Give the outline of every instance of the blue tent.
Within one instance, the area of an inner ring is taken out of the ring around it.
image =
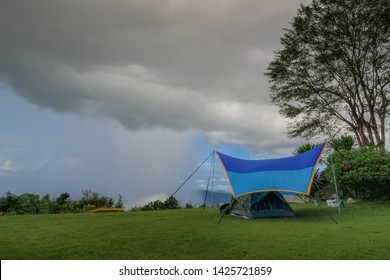
[[[298,155],[284,158],[261,160],[246,160],[237,158],[218,152],[217,153],[231,186],[233,200],[231,204],[231,211],[237,204],[246,205],[241,212],[249,211],[253,214],[248,213],[243,216],[252,217],[260,217],[264,215],[255,212],[261,211],[260,205],[270,208],[264,216],[278,216],[276,209],[280,203],[282,211],[279,216],[291,216],[291,213],[282,214],[286,211],[292,211],[291,207],[286,207],[287,202],[282,197],[279,192],[289,192],[305,194],[310,194],[311,188],[316,170],[321,157],[326,147],[326,142],[306,152]],[[263,199],[271,200],[267,203]]]

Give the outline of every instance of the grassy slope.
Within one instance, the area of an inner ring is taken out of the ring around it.
[[[298,216],[294,218],[247,220],[226,215],[218,225],[219,209],[190,209],[148,212],[102,213],[14,216],[0,216],[0,259],[180,259],[390,259],[390,204],[370,204],[348,205],[339,216],[336,208],[317,207],[307,205],[292,205]],[[333,222],[331,215],[338,223]]]

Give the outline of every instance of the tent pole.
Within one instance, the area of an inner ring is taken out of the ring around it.
[[[213,190],[214,184],[215,174],[214,170],[215,172],[215,152],[212,158],[212,174],[211,189],[212,189],[211,192],[210,207],[210,214],[211,212],[212,203],[213,195]]]
[[[234,199],[233,197],[228,207],[223,210],[220,218],[217,223],[218,224],[219,224],[226,213],[226,211],[227,213],[229,208],[229,212],[232,206],[235,201],[235,197]]]
[[[199,170],[202,165],[203,167],[203,165],[215,152],[214,150],[213,152],[209,154],[205,160],[201,163],[189,177],[181,184],[171,196],[172,197],[178,192],[191,177]]]
[[[208,192],[209,187],[210,183],[211,174],[212,170],[212,162],[215,155],[215,150],[211,161],[211,163],[209,173],[207,185],[205,194],[204,199],[204,204],[203,202],[202,207],[203,211],[205,209],[206,203]]]
[[[332,170],[334,181],[336,193],[336,197],[338,206],[339,216],[341,213],[340,204],[340,200],[339,198],[337,182],[335,172],[332,156],[332,153],[330,156],[332,168]]]
[[[337,183],[334,166],[332,153],[331,152],[330,157],[332,168],[332,170],[335,187],[336,193],[336,197],[338,205],[338,210],[340,216],[341,213],[340,204],[340,200],[339,196]],[[342,129],[340,129],[332,135],[331,131],[330,130],[328,131],[329,137],[331,139],[327,140],[330,142],[333,149],[335,151],[333,144],[335,135]]]
[[[220,218],[217,223],[218,225],[220,223],[225,214],[225,212],[223,212]]]

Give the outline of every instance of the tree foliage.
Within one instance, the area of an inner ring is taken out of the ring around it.
[[[291,120],[288,131],[290,137],[308,137],[341,129],[352,132],[360,146],[370,146],[385,147],[385,134],[388,122],[390,99],[390,0],[314,0],[310,5],[301,5],[296,16],[292,20],[290,29],[286,29],[281,41],[283,48],[277,52],[275,58],[269,65],[265,74],[271,82],[271,97],[273,102],[279,106],[281,114]]]
[[[116,208],[124,208],[124,205],[121,194],[119,194],[118,197],[118,199],[114,206]]]
[[[337,151],[340,150],[350,150],[355,146],[356,142],[355,138],[349,135],[343,135],[338,138],[334,139],[333,140],[330,144],[333,149]]]
[[[308,143],[304,144],[298,147],[293,151],[293,155],[298,155],[306,152],[316,147],[318,145],[311,143]]]

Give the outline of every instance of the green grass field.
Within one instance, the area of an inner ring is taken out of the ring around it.
[[[218,208],[206,209],[189,209],[143,212],[62,214],[44,215],[0,216],[0,259],[83,260],[161,259],[170,260],[179,259],[188,260],[193,259],[204,260],[234,259],[305,260],[309,259],[320,260],[390,259],[390,204],[353,204],[343,208],[340,216],[337,209],[323,206],[317,207],[309,204],[299,205],[291,205],[299,217],[249,220],[226,215],[218,225],[219,213]]]

